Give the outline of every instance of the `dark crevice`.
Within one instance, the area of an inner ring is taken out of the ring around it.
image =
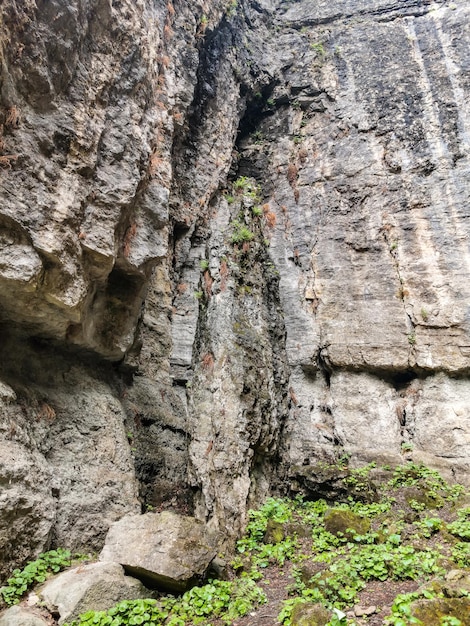
[[[189,146],[197,146],[199,129],[206,114],[209,104],[216,97],[221,64],[231,49],[242,45],[241,33],[233,29],[230,23],[224,19],[214,30],[207,31],[203,44],[199,52],[199,62],[197,72],[197,80],[193,100],[190,106],[188,121],[189,130],[183,141]]]
[[[270,100],[271,96],[278,81],[273,80],[267,85],[263,87],[250,98],[247,102],[245,111],[239,123],[236,145],[236,149],[240,147],[240,143],[248,136],[255,132],[259,127],[260,124],[264,119],[273,115],[275,111],[274,104]],[[243,95],[243,84],[241,87],[241,95]]]
[[[317,354],[317,365],[323,376],[327,387],[330,387],[331,380],[332,368],[329,363],[327,358],[325,358],[324,349],[320,347]]]
[[[392,384],[396,391],[401,391],[407,388],[410,383],[418,377],[414,371],[410,370],[403,371],[391,373],[389,376],[384,377],[386,381]]]
[[[313,27],[332,24],[336,22],[346,22],[361,19],[375,19],[380,22],[392,22],[403,19],[405,17],[421,17],[427,15],[432,9],[432,4],[431,0],[424,0],[424,2],[413,0],[407,3],[400,2],[399,5],[391,4],[391,6],[380,8],[370,11],[366,9],[344,12],[340,10],[335,14],[323,17],[307,18],[304,17],[295,21],[287,22],[292,29],[297,30],[308,27]],[[289,9],[291,6],[290,0],[286,0],[284,9]],[[439,4],[444,4],[443,0]],[[284,26],[286,21],[282,21]]]
[[[161,432],[168,431],[174,434],[180,435],[184,438],[186,438],[188,434],[186,430],[177,427],[167,423],[162,424],[157,421],[157,418],[151,417],[147,417],[137,416],[136,420],[138,419],[142,428],[148,428],[153,426],[156,430]]]

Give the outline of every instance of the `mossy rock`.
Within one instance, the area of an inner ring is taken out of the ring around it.
[[[291,626],[324,626],[331,620],[331,613],[326,608],[319,604],[305,603],[299,603],[294,607],[291,618]]]
[[[269,544],[278,544],[282,542],[286,537],[286,533],[283,524],[270,519],[267,523],[265,534],[263,539],[264,543]]]
[[[441,583],[444,595],[449,598],[458,598],[468,596],[468,600],[470,601],[470,570],[465,570],[453,569],[446,574],[445,581]]]
[[[312,534],[312,526],[309,524],[305,524],[298,522],[290,522],[285,524],[284,523],[284,528],[286,535],[291,536],[296,536],[299,538],[307,538],[305,539],[311,538]]]
[[[440,495],[419,486],[405,488],[403,492],[405,499],[409,505],[413,501],[418,503],[424,505],[425,509],[434,509],[441,508],[445,503],[444,499]]]
[[[470,598],[436,598],[429,600],[419,600],[412,604],[412,615],[426,626],[441,626],[442,622],[442,618],[447,616],[456,618],[460,620],[463,626],[470,624]]]
[[[463,508],[470,507],[470,494],[466,493],[464,493],[460,495],[456,501],[452,503],[451,509],[454,513],[455,512]]]
[[[300,581],[308,587],[311,587],[310,581],[314,575],[326,569],[328,567],[322,563],[318,563],[310,561],[305,561],[300,567]],[[314,587],[318,586],[318,581],[315,581]]]
[[[355,499],[365,502],[376,502],[380,500],[376,484],[367,476],[358,477],[348,468],[340,465],[321,463],[304,466],[294,466],[292,477],[296,479],[292,485],[293,489],[302,492],[308,500],[316,500],[323,498],[331,502],[346,502],[353,493]]]
[[[344,536],[349,539],[351,539],[356,535],[363,535],[370,531],[370,520],[359,515],[349,510],[335,509],[332,508],[326,511],[324,517],[325,529],[332,534],[336,536]]]

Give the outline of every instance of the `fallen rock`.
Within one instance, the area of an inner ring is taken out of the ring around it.
[[[332,534],[338,536],[338,535],[347,537],[348,539],[352,539],[356,535],[365,535],[370,529],[370,522],[368,519],[356,514],[352,511],[340,509],[329,509],[324,516],[326,530]]]
[[[102,562],[83,565],[59,574],[44,584],[38,593],[48,610],[60,614],[59,625],[77,619],[80,614],[92,610],[97,611],[109,609],[117,603],[125,599],[136,599],[149,597],[149,591],[137,580],[125,575],[122,567],[118,563]]]
[[[461,624],[469,624],[470,614],[470,599],[465,597],[463,598],[435,598],[428,600],[418,600],[412,604],[412,616],[428,626],[439,626],[443,623],[442,618],[447,616],[457,618]]]
[[[373,605],[366,607],[360,606],[356,606],[354,609],[354,615],[357,617],[364,617],[372,615],[377,612],[377,607]]]
[[[292,613],[291,622],[292,626],[323,626],[331,621],[331,613],[326,608],[319,604],[305,603],[296,605]]]
[[[166,511],[159,514],[148,513],[140,516],[126,516],[111,526],[107,535],[104,547],[100,556],[101,561],[119,562],[128,573],[143,581],[148,586],[169,591],[179,592],[188,588],[204,574],[217,553],[220,540],[219,533],[209,530],[204,523],[191,517],[185,517]]]
[[[286,536],[285,530],[283,524],[270,519],[267,524],[266,532],[263,538],[263,542],[267,544],[277,544],[284,540]]]
[[[45,619],[47,618],[42,617],[28,609],[18,606],[13,606],[5,611],[0,617],[0,626],[47,626],[51,623]]]
[[[329,501],[346,501],[350,495],[354,494],[355,499],[366,502],[377,502],[377,485],[368,477],[364,477],[359,480],[353,476],[355,482],[351,482],[351,472],[349,468],[332,464],[318,463],[313,465],[299,466],[294,466],[292,472],[293,481],[291,485],[295,491],[299,491],[312,500],[323,498]]]
[[[432,583],[432,590],[437,594],[442,595],[446,598],[455,598],[468,597],[470,593],[470,574],[467,570],[452,569],[446,575],[444,581],[440,580],[437,580]]]

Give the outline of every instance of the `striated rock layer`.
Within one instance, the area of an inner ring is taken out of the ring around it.
[[[51,545],[98,550],[111,523],[129,513],[168,507],[192,514],[236,535],[246,522],[246,509],[274,489],[288,489],[299,468],[350,456],[350,462],[422,460],[466,482],[470,465],[470,361],[469,274],[470,10],[465,0],[425,2],[418,0],[82,0],[5,0],[0,7],[0,332],[2,352],[0,363],[0,576]]]

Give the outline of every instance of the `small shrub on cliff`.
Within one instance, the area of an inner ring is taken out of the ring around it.
[[[231,239],[232,243],[242,243],[251,241],[255,236],[253,232],[249,228],[237,221],[231,222],[235,232],[232,233]]]
[[[50,573],[56,573],[65,568],[71,565],[71,552],[60,548],[41,554],[38,559],[27,564],[23,570],[15,569],[12,575],[7,581],[8,585],[0,588],[0,593],[5,604],[10,605],[17,604],[28,589],[32,587],[35,583],[40,583],[44,582]]]

